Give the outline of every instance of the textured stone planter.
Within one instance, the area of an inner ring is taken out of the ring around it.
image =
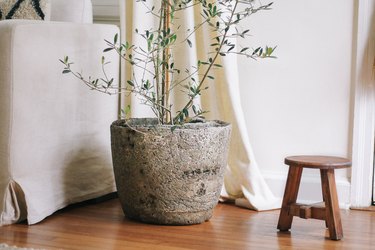
[[[123,120],[116,121],[111,126],[112,153],[116,183],[121,204],[125,214],[129,218],[149,223],[178,225],[197,224],[211,219],[213,209],[217,203],[223,183],[223,177],[227,161],[231,127],[228,123],[217,121],[189,124],[177,128],[172,132],[170,126],[158,126],[156,119],[133,119],[127,122],[133,129],[126,126]]]

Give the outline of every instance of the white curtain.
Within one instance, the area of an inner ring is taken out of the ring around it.
[[[209,88],[202,96],[198,103],[205,110],[210,110],[206,117],[207,119],[219,119],[232,123],[232,134],[230,152],[227,171],[225,177],[225,187],[222,193],[223,200],[234,200],[236,205],[256,210],[266,210],[279,208],[281,202],[277,199],[273,195],[262,176],[256,161],[250,144],[243,112],[241,105],[237,61],[236,56],[228,56],[220,63],[224,66],[222,70],[217,70],[213,73],[215,77],[215,81],[209,84]],[[128,41],[133,44],[145,43],[135,32],[136,27],[139,31],[148,29],[154,26],[156,21],[151,15],[146,14],[147,10],[143,4],[133,0],[119,0],[120,4],[122,41]],[[199,29],[197,33],[190,37],[193,44],[192,48],[182,44],[176,47],[173,52],[176,65],[186,65],[191,66],[200,59],[205,58],[206,52],[210,43],[210,32],[207,32],[203,29]],[[199,9],[195,7],[179,14],[176,20],[181,25],[180,32],[186,31],[188,28],[192,29],[196,24],[200,22],[201,17]],[[131,104],[132,111],[132,117],[141,117],[154,116],[148,108],[140,104],[138,99],[133,96],[125,96],[123,99],[123,104]],[[186,99],[185,95],[176,89],[172,97],[172,101],[176,107],[180,107]],[[122,65],[122,83],[125,83],[130,77],[131,71],[128,65]],[[146,4],[152,5],[152,1],[148,0]],[[160,0],[154,0],[155,4],[160,3]],[[186,68],[181,66],[182,69]]]

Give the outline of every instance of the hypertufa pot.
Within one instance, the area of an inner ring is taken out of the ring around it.
[[[179,126],[172,131],[171,126],[165,125],[158,125],[156,119],[131,119],[126,122],[122,120],[115,121],[111,126],[111,133],[112,153],[115,178],[119,197],[124,213],[128,218],[149,223],[176,225],[198,224],[208,220],[212,217],[213,208],[217,205],[223,182],[224,171],[227,163],[231,126],[227,123],[219,121],[212,121],[201,123],[191,123]]]

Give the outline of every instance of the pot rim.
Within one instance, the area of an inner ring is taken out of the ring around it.
[[[131,118],[126,120],[124,119],[119,119],[113,122],[111,126],[117,127],[142,129],[143,128],[149,130],[150,128],[154,128],[163,130],[166,129],[170,130],[174,128],[173,130],[177,129],[190,130],[194,130],[208,128],[222,128],[231,127],[231,124],[227,122],[219,120],[205,120],[204,122],[186,123],[182,125],[159,124],[157,118]]]

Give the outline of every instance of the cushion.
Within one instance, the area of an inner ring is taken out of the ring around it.
[[[50,14],[50,5],[49,0],[0,0],[0,20],[11,19],[23,19],[44,20],[49,20]]]

